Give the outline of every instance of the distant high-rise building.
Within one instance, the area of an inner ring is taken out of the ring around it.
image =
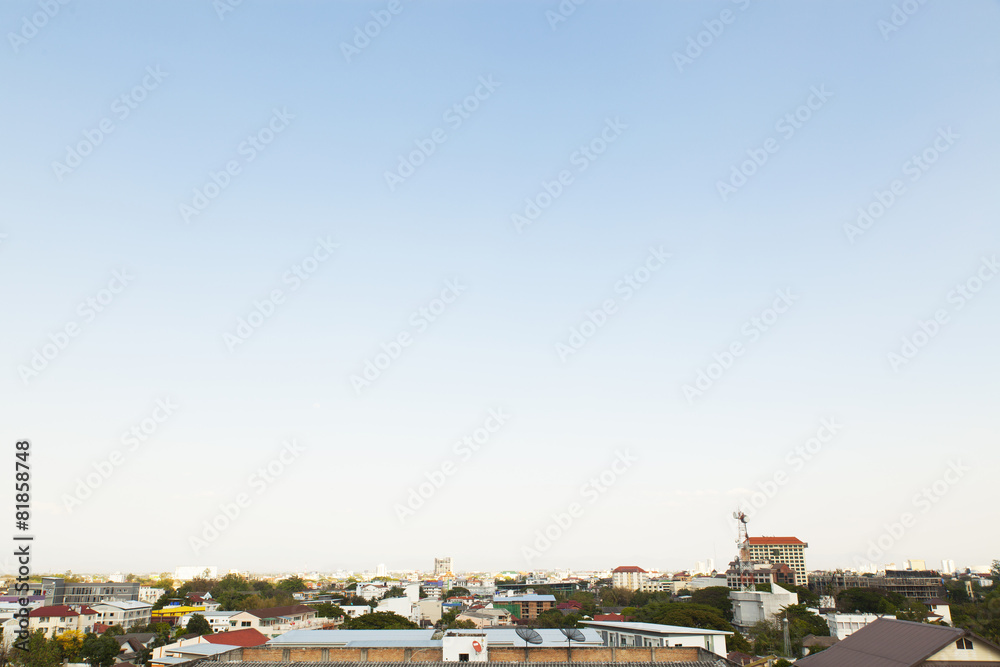
[[[927,569],[926,566],[925,561],[921,559],[917,559],[911,560],[904,561],[904,570],[917,571],[923,571]]]
[[[954,560],[950,559],[944,559],[941,561],[942,573],[954,573],[956,570],[956,565]]]
[[[386,577],[386,567],[384,563],[379,563],[376,568],[376,577]]]
[[[776,564],[787,564],[795,573],[795,585],[806,586],[808,582],[804,554],[804,549],[809,545],[794,537],[748,537],[750,561],[764,561]]]
[[[439,577],[452,573],[452,561],[451,557],[443,557],[439,558],[435,558],[434,567],[434,576]]]

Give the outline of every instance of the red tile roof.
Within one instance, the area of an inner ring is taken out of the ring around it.
[[[635,572],[646,572],[645,570],[637,566],[620,566],[611,571],[614,573]]]
[[[203,639],[209,643],[231,645],[245,647],[253,647],[265,644],[268,640],[267,636],[253,628],[244,629],[208,635],[204,635]]]
[[[805,546],[807,544],[794,537],[749,537],[748,540],[750,545],[801,545]]]
[[[67,617],[76,617],[80,614],[69,607],[70,606],[63,605],[56,606],[45,606],[37,608],[29,612],[29,617],[41,618],[58,617],[62,618]]]
[[[625,617],[621,614],[612,613],[610,614],[598,614],[594,616],[594,621],[624,621]]]

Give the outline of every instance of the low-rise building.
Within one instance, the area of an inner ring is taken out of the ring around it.
[[[968,630],[929,624],[881,618],[822,651],[799,659],[795,664],[802,667],[916,667],[942,667],[962,665],[977,666],[1000,665],[1000,647]]]
[[[316,618],[316,610],[309,606],[300,604],[287,606],[242,611],[230,618],[230,624],[234,629],[253,628],[270,637],[275,637],[291,630],[306,629],[321,627],[328,620]]]
[[[541,613],[555,607],[555,599],[553,595],[517,595],[515,596],[495,596],[493,600],[493,608],[507,609],[515,619],[525,620],[534,619]]]
[[[728,631],[684,627],[651,623],[604,621],[582,621],[583,625],[596,629],[600,633],[603,645],[618,647],[700,647],[724,658],[727,654],[726,637],[734,634]]]
[[[144,626],[150,624],[152,617],[152,605],[138,600],[107,600],[91,606],[100,616],[99,622],[108,626],[119,625],[126,630],[138,625]]]
[[[730,591],[729,596],[733,606],[733,626],[742,631],[746,631],[758,622],[774,620],[774,616],[787,606],[798,604],[798,595],[782,588],[776,584],[771,584],[771,592],[757,591]]]
[[[841,640],[881,618],[895,619],[895,615],[884,615],[861,613],[842,613],[835,611],[819,610],[819,615],[826,620],[831,636]]]
[[[53,637],[69,630],[74,630],[84,633],[92,632],[101,615],[98,612],[85,605],[74,608],[66,605],[36,607],[29,612],[28,630],[32,633],[41,630],[47,637]]]

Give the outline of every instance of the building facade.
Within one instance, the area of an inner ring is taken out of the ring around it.
[[[795,585],[806,586],[808,582],[804,551],[808,544],[794,537],[748,537],[750,556],[751,561],[764,561],[776,564],[786,564],[795,572]]]
[[[45,598],[45,604],[50,606],[67,605],[89,605],[108,600],[139,600],[140,586],[139,582],[125,583],[106,582],[100,583],[66,583],[62,577],[42,577],[41,593]]]
[[[622,588],[635,591],[640,590],[647,585],[649,579],[648,574],[645,570],[637,566],[620,566],[612,570],[612,586],[618,588]]]

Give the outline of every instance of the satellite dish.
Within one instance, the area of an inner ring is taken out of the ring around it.
[[[732,516],[733,516],[734,519],[739,519],[738,513],[734,511]]]
[[[566,636],[567,640],[570,641],[584,642],[586,639],[582,632],[578,629],[574,628],[561,628],[560,630],[564,636]]]
[[[518,636],[526,642],[526,648],[528,644],[541,644],[543,640],[540,634],[533,629],[525,627],[518,627],[515,631]]]

